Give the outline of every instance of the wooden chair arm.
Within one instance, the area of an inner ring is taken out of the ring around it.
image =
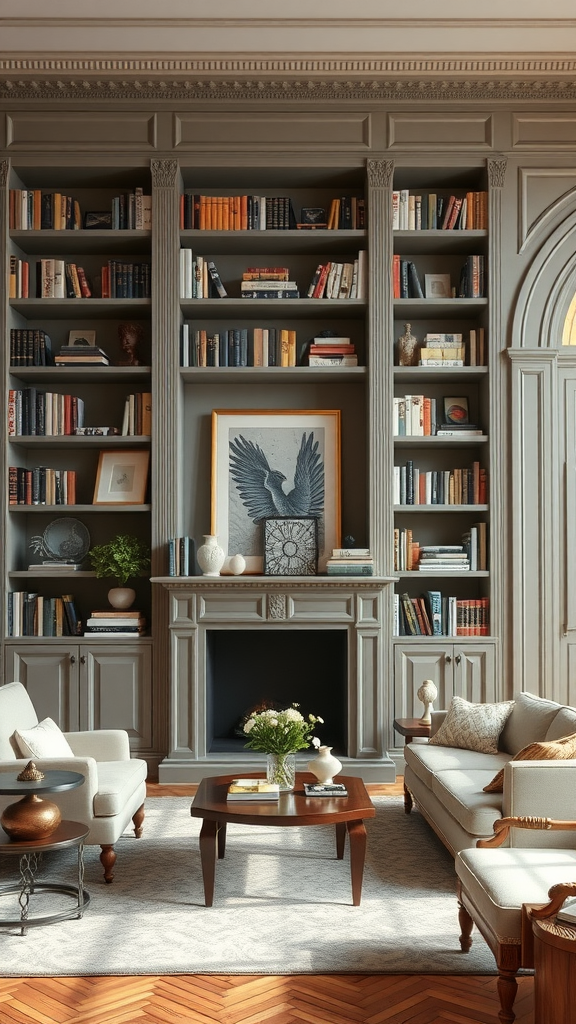
[[[486,839],[478,840],[476,844],[477,848],[495,848],[501,846],[507,838],[511,828],[525,828],[535,830],[576,830],[576,820],[563,820],[529,816],[515,816],[498,819],[494,822],[494,835]]]
[[[530,904],[524,903],[522,907],[521,937],[522,951],[522,967],[530,969],[534,969],[534,938],[532,924],[533,919],[541,920],[555,916],[558,912],[567,898],[576,895],[576,882],[558,883],[552,886],[548,892],[550,903],[543,905]]]

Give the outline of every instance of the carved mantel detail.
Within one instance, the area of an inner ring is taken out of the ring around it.
[[[287,599],[285,594],[270,594],[268,600],[268,615],[269,619],[283,620],[287,618]]]

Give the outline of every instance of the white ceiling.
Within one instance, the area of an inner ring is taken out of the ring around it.
[[[268,0],[218,0],[215,13],[205,0],[99,0],[98,4],[67,0],[0,0],[0,56],[65,54],[164,55],[283,55],[336,56],[365,54],[380,57],[401,55],[546,55],[573,58],[576,51],[576,0],[485,0],[481,5],[465,0],[411,0],[406,11],[398,9],[398,0],[292,0],[279,8]]]

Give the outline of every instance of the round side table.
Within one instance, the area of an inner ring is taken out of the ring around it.
[[[50,801],[44,800],[39,794],[63,791],[79,787],[84,784],[84,776],[77,772],[61,770],[49,770],[42,772],[42,779],[24,780],[18,779],[18,773],[0,773],[0,795],[17,795],[22,798],[5,808],[0,818],[0,824],[9,837],[16,841],[32,841],[49,836],[61,820],[61,815],[58,806]]]
[[[72,821],[61,821],[53,833],[44,839],[24,841],[16,841],[8,837],[4,831],[0,829],[0,855],[19,855],[20,880],[18,884],[0,886],[0,897],[17,894],[20,907],[20,917],[4,918],[0,919],[0,927],[20,925],[20,934],[25,936],[28,928],[57,922],[76,917],[82,918],[85,907],[90,903],[90,894],[83,888],[84,874],[84,864],[83,857],[84,841],[90,831],[86,825]],[[58,850],[76,846],[78,851],[78,886],[64,883],[36,882],[36,876],[43,852]],[[56,893],[72,897],[75,901],[73,905],[56,913],[30,917],[30,897],[41,893]]]
[[[573,1024],[576,1002],[576,927],[551,917],[542,920],[532,919],[534,943],[534,1024],[549,1024],[553,1020],[555,1024]]]

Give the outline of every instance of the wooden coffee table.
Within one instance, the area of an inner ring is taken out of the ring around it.
[[[321,797],[312,798],[304,795],[303,782],[316,782],[314,776],[308,773],[297,773],[295,790],[281,794],[278,802],[263,802],[229,803],[226,798],[228,787],[237,774],[233,775],[206,778],[201,781],[191,807],[191,815],[203,819],[199,840],[205,899],[205,906],[213,906],[216,858],[221,859],[225,856],[226,829],[228,822],[260,826],[293,827],[335,824],[337,859],[343,859],[346,833],[349,837],[353,906],[359,906],[361,896],[367,837],[364,819],[374,817],[375,810],[362,780],[358,778],[338,776],[337,781],[346,785],[348,796],[331,798]],[[260,772],[242,777],[262,777]]]

